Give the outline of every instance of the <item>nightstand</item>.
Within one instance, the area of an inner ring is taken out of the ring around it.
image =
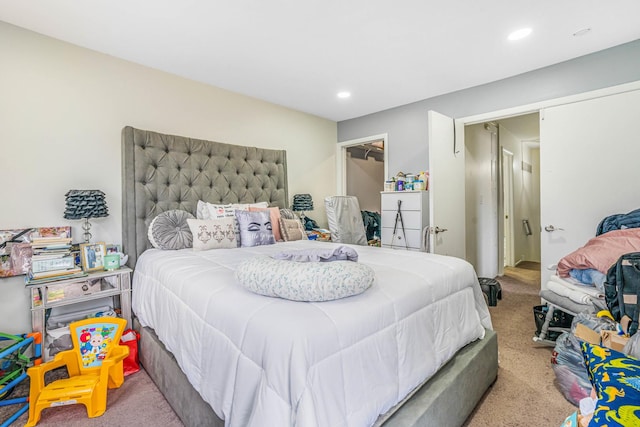
[[[47,335],[46,320],[49,310],[55,307],[67,306],[106,297],[112,297],[114,308],[119,308],[122,316],[127,322],[127,327],[132,327],[131,310],[131,269],[126,266],[116,270],[93,272],[84,277],[62,280],[27,286],[30,292],[32,326],[32,330],[40,332],[44,341]]]

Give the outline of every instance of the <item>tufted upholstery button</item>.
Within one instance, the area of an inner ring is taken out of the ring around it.
[[[181,169],[181,166],[177,165],[179,166],[176,167],[177,171],[181,171],[182,167]]]

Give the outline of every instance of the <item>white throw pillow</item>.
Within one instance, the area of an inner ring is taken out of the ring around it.
[[[226,218],[212,219],[206,220],[190,219],[186,220],[193,236],[193,250],[203,250],[227,248],[236,248],[238,245],[235,230],[235,218]]]

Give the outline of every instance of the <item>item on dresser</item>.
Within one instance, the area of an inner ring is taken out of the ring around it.
[[[91,225],[88,219],[93,218],[107,217],[109,215],[105,197],[105,193],[99,190],[70,190],[65,194],[66,204],[64,214],[64,218],[73,220],[84,219],[82,227],[84,231],[83,237],[85,243],[89,243],[92,236],[90,232]]]
[[[81,268],[76,265],[74,256],[71,252],[72,241],[71,236],[71,227],[67,226],[61,227],[45,227],[34,229],[30,237],[31,243],[31,265],[26,278],[27,283],[30,284],[37,280],[56,280],[60,278],[69,277],[82,272]]]

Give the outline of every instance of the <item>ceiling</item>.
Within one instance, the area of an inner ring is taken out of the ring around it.
[[[383,0],[178,0],[93,0],[2,0],[0,4],[0,20],[81,46],[140,64],[336,121],[344,120],[508,77],[635,40],[640,39],[640,0],[540,0],[533,2],[505,0],[463,1],[403,0],[394,2]],[[523,27],[531,27],[531,36],[516,42],[507,40],[508,33]],[[351,98],[340,99],[335,95],[340,91],[351,91]],[[586,35],[573,36],[577,32],[587,29]]]

